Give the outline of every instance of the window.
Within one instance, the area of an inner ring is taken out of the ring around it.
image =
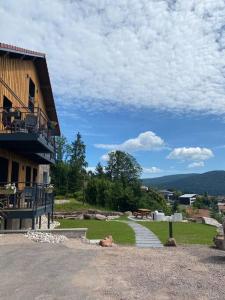
[[[3,101],[3,106],[2,121],[5,128],[6,126],[6,128],[11,125],[11,115],[10,117],[8,113],[9,113],[12,107],[12,103],[8,98],[4,96]]]
[[[43,172],[43,184],[48,184],[49,179],[48,176],[48,172]]]
[[[12,102],[5,96],[4,95],[3,102],[3,109],[8,112],[9,112],[12,107]]]
[[[25,174],[26,181],[25,185],[27,186],[31,186],[31,167],[27,166],[26,169],[26,176]]]
[[[29,96],[28,107],[31,112],[34,112],[34,107],[35,91],[35,85],[31,78],[30,77],[29,84]]]
[[[2,157],[0,157],[0,167],[1,165],[0,170],[0,184],[5,183],[8,181],[8,166],[9,162],[8,159],[6,159]]]

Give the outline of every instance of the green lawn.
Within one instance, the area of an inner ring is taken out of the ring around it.
[[[212,245],[213,243],[213,238],[216,234],[216,228],[212,226],[202,224],[192,223],[173,223],[173,234],[178,244],[199,244]],[[139,222],[140,224],[145,226],[148,228],[158,236],[162,243],[165,243],[168,238],[168,222]]]
[[[87,220],[71,220],[62,219],[58,220],[61,224],[59,228],[88,228],[87,234],[87,238],[90,239],[101,239],[108,235],[112,235],[114,242],[120,244],[131,244],[129,245],[135,244],[135,235],[133,230],[126,224],[121,222],[113,221],[109,221]]]
[[[59,204],[55,204],[54,207],[55,211],[68,211],[66,212],[73,211],[80,211],[90,209],[98,209],[103,211],[107,211],[107,208],[100,207],[98,206],[94,206],[87,203],[83,203],[74,199],[69,199],[70,201],[69,203]]]

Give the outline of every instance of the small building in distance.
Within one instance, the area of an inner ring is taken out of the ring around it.
[[[179,202],[180,204],[189,205],[193,204],[195,202],[197,195],[198,194],[184,194],[179,197]]]
[[[174,200],[174,193],[168,190],[159,190],[159,193],[163,196],[165,200],[169,201],[169,202]]]
[[[140,188],[141,188],[141,191],[147,192],[149,189],[147,186],[142,185]]]

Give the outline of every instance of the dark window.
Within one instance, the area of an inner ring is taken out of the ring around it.
[[[8,180],[8,165],[9,161],[7,159],[0,157],[0,184],[2,183],[6,183]]]
[[[26,169],[26,186],[31,186],[31,167],[27,166]]]
[[[12,103],[8,98],[4,96],[3,101],[3,105],[2,122],[3,124],[6,128],[11,126],[11,115],[10,117],[8,113],[12,107]]]
[[[43,172],[43,184],[48,184],[48,172]]]
[[[34,106],[35,90],[35,85],[33,81],[32,80],[31,78],[29,81],[29,99],[28,106],[30,111],[33,112],[34,112]]]
[[[12,161],[12,168],[11,177],[11,181],[12,183],[16,183],[16,185],[18,184],[19,176],[19,163],[14,161]]]
[[[12,107],[12,103],[8,98],[4,96],[3,101],[3,109],[8,112],[9,112]]]
[[[33,168],[33,183],[37,183],[37,169],[35,168]]]

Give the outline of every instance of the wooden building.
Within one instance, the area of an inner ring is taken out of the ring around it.
[[[17,229],[31,226],[33,229],[37,221],[41,225],[41,216],[44,214],[48,215],[48,224],[50,221],[50,217],[53,213],[53,194],[49,185],[50,181],[49,174],[49,165],[55,162],[55,136],[60,136],[60,130],[49,76],[45,54],[16,47],[0,43],[0,215],[3,220],[1,223],[1,229]]]

